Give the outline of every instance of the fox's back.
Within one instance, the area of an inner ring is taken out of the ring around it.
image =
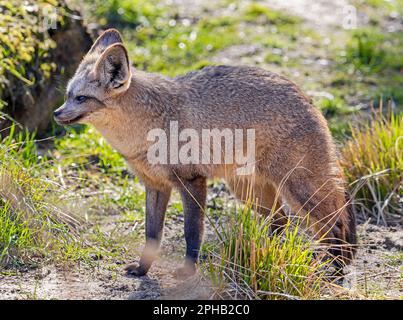
[[[187,114],[187,119],[193,119],[192,127],[251,127],[264,130],[273,129],[288,136],[295,127],[303,128],[307,131],[326,131],[326,124],[320,113],[294,83],[283,77],[274,73],[256,67],[210,66],[199,71],[195,71],[173,79],[182,89],[185,95],[185,103],[182,107],[181,114]]]

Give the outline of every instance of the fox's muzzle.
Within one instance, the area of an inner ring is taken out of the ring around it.
[[[57,120],[57,117],[61,115],[62,111],[61,109],[60,111],[60,107],[59,109],[55,110],[53,115],[54,115],[55,120]]]
[[[60,125],[67,125],[75,123],[85,116],[85,113],[78,113],[68,109],[65,104],[60,107],[54,111],[53,116],[54,114],[54,120]]]

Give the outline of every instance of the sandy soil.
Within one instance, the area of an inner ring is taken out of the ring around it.
[[[93,263],[70,264],[62,263],[31,270],[4,273],[0,275],[0,299],[148,299],[209,299],[213,293],[208,283],[198,274],[186,281],[178,281],[174,275],[176,268],[180,267],[183,262],[182,258],[185,246],[183,236],[183,216],[167,217],[160,257],[156,260],[147,276],[138,278],[126,275],[124,268],[126,264],[138,261],[143,244],[143,240],[130,246],[135,248],[128,257],[106,258],[95,258]],[[133,225],[122,221],[118,215],[111,215],[102,217],[97,215],[96,219],[101,222],[103,231],[118,227],[121,233],[129,232]],[[206,222],[207,232],[207,238],[212,236]]]
[[[0,299],[7,299],[174,299],[208,299],[214,297],[214,290],[205,278],[199,274],[185,281],[179,281],[173,275],[175,270],[181,263],[181,257],[176,253],[172,252],[172,248],[183,246],[183,241],[172,238],[164,241],[163,254],[155,263],[147,276],[138,278],[125,275],[123,261],[100,261],[93,268],[87,265],[63,266],[50,266],[11,275],[0,275]],[[359,225],[360,244],[356,261],[349,267],[342,286],[332,293],[333,298],[338,295],[342,298],[366,299],[370,298],[397,299],[403,296],[402,261],[403,257],[396,254],[403,251],[403,232],[401,228],[395,227],[381,227],[368,224]],[[132,260],[138,260],[135,255]]]

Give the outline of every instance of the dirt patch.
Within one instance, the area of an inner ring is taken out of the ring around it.
[[[403,240],[403,230],[399,227],[384,227],[367,224],[359,225],[359,246],[356,259],[353,265],[349,268],[350,272],[347,277],[351,283],[344,283],[353,293],[357,293],[359,298],[394,299],[401,299],[403,295],[403,253],[401,245]]]
[[[126,276],[122,266],[113,271],[113,266],[101,263],[96,268],[81,266],[72,268],[56,267],[45,267],[41,269],[4,275],[0,275],[0,300],[21,299],[30,299],[107,300],[111,299],[118,300],[126,299],[133,300],[169,299],[209,299],[213,292],[200,276],[196,276],[186,281],[177,281],[172,274],[178,264],[164,261],[157,261],[147,276],[137,278]]]
[[[174,271],[182,262],[181,256],[176,252],[171,252],[172,248],[182,245],[173,239],[167,239],[162,251],[164,253],[155,263],[147,276],[138,278],[127,276],[124,272],[124,265],[122,261],[100,261],[96,266],[90,267],[85,265],[70,267],[58,267],[52,266],[11,275],[0,275],[0,299],[131,299],[135,300],[166,299],[183,299],[187,300],[208,299],[214,297],[214,291],[207,280],[199,274],[185,281],[179,281],[174,276]],[[339,290],[341,297],[346,297],[362,299],[378,298],[383,299],[400,299],[403,295],[403,253],[401,249],[402,230],[371,225],[360,225],[359,230],[360,241],[357,257],[353,265],[349,267],[343,285]],[[138,260],[136,255],[132,260]]]
[[[207,279],[199,274],[185,281],[177,280],[174,276],[175,269],[182,265],[185,245],[183,227],[184,218],[182,213],[167,215],[160,257],[155,262],[147,276],[138,278],[125,275],[124,268],[125,264],[138,261],[143,244],[143,224],[122,220],[120,214],[106,214],[101,211],[95,216],[90,217],[90,222],[102,227],[103,232],[107,233],[117,228],[120,234],[127,236],[128,254],[115,257],[94,257],[94,261],[91,265],[82,263],[56,266],[52,265],[24,272],[11,272],[0,274],[0,299],[135,299],[186,299],[193,300],[215,298],[214,290]],[[400,226],[383,227],[365,223],[358,226],[359,242],[357,256],[352,266],[349,266],[343,285],[335,291],[340,293],[340,298],[361,299],[377,298],[386,299],[400,299],[403,295],[403,253],[402,249],[403,231]],[[233,197],[228,194],[225,184],[213,184],[209,189],[208,208],[222,210],[221,200],[228,205],[233,204]],[[214,241],[215,235],[211,223],[206,219],[205,225],[206,241]],[[135,224],[139,230],[139,239],[130,243],[130,232]],[[211,222],[216,225],[218,217],[210,214]],[[334,292],[328,297],[335,298]],[[177,200],[173,194],[173,201]]]
[[[320,32],[329,32],[330,30],[334,31],[334,29],[343,28],[343,22],[350,11],[353,10],[350,1],[344,0],[329,1],[325,0],[316,1],[298,0],[289,0],[287,1],[277,0],[264,1],[268,6],[303,18],[310,23]]]
[[[170,261],[158,261],[153,267],[148,276],[136,278],[126,276],[122,266],[113,271],[110,265],[101,263],[95,268],[90,268],[85,266],[70,268],[47,267],[34,271],[12,275],[0,276],[1,287],[0,294],[0,299],[66,299],[70,300],[117,299],[131,299],[135,300],[164,299],[172,298],[179,299],[208,299],[211,294],[207,286],[198,275],[186,282],[178,281],[174,278],[173,273],[177,264]]]
[[[137,278],[127,275],[124,270],[126,264],[138,261],[144,244],[144,222],[129,222],[123,219],[121,215],[114,212],[105,212],[101,210],[95,214],[90,215],[88,223],[92,225],[86,233],[90,234],[97,228],[106,235],[117,234],[126,241],[121,245],[128,247],[117,256],[113,255],[98,256],[94,255],[94,262],[72,263],[62,263],[24,271],[16,271],[12,270],[0,272],[0,299],[42,299],[93,300],[123,299],[138,300],[163,299],[209,299],[214,293],[208,282],[198,274],[185,281],[176,279],[174,275],[177,268],[182,267],[185,248],[184,233],[183,229],[184,217],[182,213],[167,215],[164,231],[164,237],[159,257],[154,263],[147,276]],[[213,233],[207,220],[205,226],[205,237],[208,241],[213,237]],[[210,204],[217,195],[213,191],[210,195]],[[134,228],[139,235],[133,240],[133,232]],[[175,202],[176,194],[172,197]]]

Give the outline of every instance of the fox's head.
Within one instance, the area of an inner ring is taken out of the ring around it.
[[[75,123],[90,123],[104,116],[107,111],[113,104],[113,100],[124,93],[129,88],[131,79],[131,71],[127,51],[122,42],[122,38],[117,30],[111,29],[104,32],[95,42],[79,66],[74,76],[68,83],[66,94],[66,99],[63,105],[54,112],[54,117],[57,123],[63,125]]]

